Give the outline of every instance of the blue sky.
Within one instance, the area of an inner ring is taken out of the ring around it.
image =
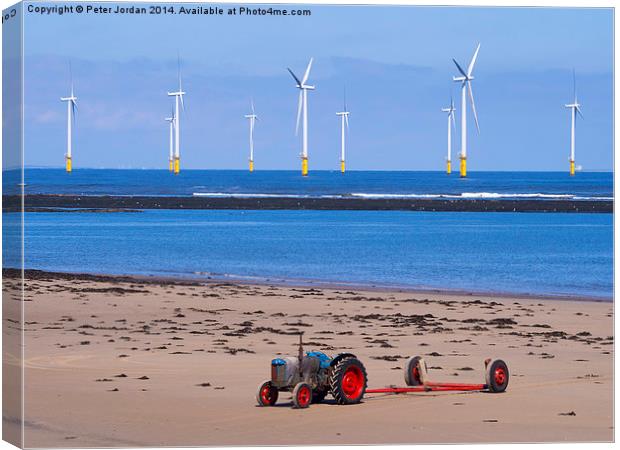
[[[248,125],[244,115],[253,96],[259,118],[255,136],[256,169],[298,169],[301,141],[294,133],[297,93],[286,67],[302,73],[310,56],[316,58],[310,80],[318,89],[309,98],[310,134],[309,154],[311,169],[338,169],[340,120],[335,114],[342,107],[342,91],[345,84],[351,115],[347,166],[351,169],[443,170],[446,144],[446,118],[440,109],[448,105],[451,92],[459,108],[459,88],[450,78],[456,74],[452,56],[466,66],[478,42],[482,42],[473,84],[481,131],[477,136],[469,110],[468,149],[470,170],[568,170],[570,112],[563,106],[572,99],[572,67],[577,71],[577,89],[585,119],[577,125],[577,163],[585,170],[612,170],[613,17],[611,9],[469,8],[446,7],[304,6],[313,12],[310,17],[144,15],[140,16],[70,14],[45,16],[25,13],[25,131],[26,165],[62,166],[65,147],[66,106],[58,98],[68,93],[70,59],[79,106],[74,147],[74,167],[143,168],[166,168],[168,149],[168,129],[165,120],[173,104],[165,92],[176,87],[176,52],[180,52],[187,110],[182,120],[181,157],[184,168],[246,169],[248,154]],[[460,146],[458,130],[453,143],[453,161]]]

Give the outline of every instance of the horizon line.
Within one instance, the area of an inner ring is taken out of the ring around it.
[[[474,170],[468,172],[479,173],[499,172],[506,173],[560,173],[569,171],[561,169],[537,170],[517,170],[495,169],[485,169],[483,170]],[[347,172],[438,172],[445,173],[445,170],[439,169],[347,169]],[[125,167],[121,168],[117,167],[80,167],[78,168],[73,168],[73,171],[82,170],[133,170],[156,171],[170,171],[167,167],[158,168],[138,167]],[[7,168],[3,169],[3,172],[23,169],[52,170],[65,170],[65,166],[19,166],[21,167]],[[246,168],[186,168],[182,171],[224,171],[249,172]],[[577,173],[614,173],[613,169],[590,169],[577,171]],[[260,169],[253,172],[298,172],[298,169]],[[340,172],[340,168],[332,169],[315,169],[310,172]]]

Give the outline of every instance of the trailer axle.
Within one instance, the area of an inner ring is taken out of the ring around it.
[[[488,389],[487,384],[468,384],[446,383],[427,383],[424,385],[409,387],[394,387],[386,388],[366,389],[366,394],[394,393],[412,393],[446,391],[483,391]]]

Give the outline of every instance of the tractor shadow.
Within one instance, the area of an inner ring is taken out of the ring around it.
[[[328,406],[350,406],[348,405],[341,405],[337,403],[335,399],[326,399],[319,403],[313,403],[307,408],[311,408],[323,405]],[[288,401],[284,401],[276,403],[275,405],[269,406],[269,408],[285,408],[294,409],[293,402],[292,400]],[[265,408],[259,405],[255,405],[256,408]],[[359,402],[364,404],[364,401]]]

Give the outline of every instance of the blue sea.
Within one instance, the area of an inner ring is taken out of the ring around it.
[[[579,173],[574,178],[563,172],[469,172],[467,178],[462,179],[455,173],[448,177],[444,172],[380,171],[351,171],[344,174],[334,171],[313,171],[306,177],[301,177],[299,171],[256,171],[252,173],[241,170],[186,170],[175,176],[164,170],[126,170],[78,169],[68,175],[61,169],[25,169],[25,193],[96,195],[199,196],[265,196],[274,195],[299,196],[408,197],[436,198],[441,196],[467,198],[580,199],[611,199],[613,195],[613,176],[611,172]]]
[[[297,283],[331,283],[369,286],[588,297],[611,300],[613,293],[613,214],[415,212],[391,211],[289,211],[147,210],[142,212],[96,213],[25,213],[26,268],[57,271],[172,276]],[[551,196],[609,198],[613,196],[613,182],[611,173],[581,173],[572,179],[563,173],[473,173],[466,181],[440,173],[392,172],[314,172],[305,180],[295,172],[184,171],[177,178],[164,171],[77,170],[69,176],[56,169],[30,169],[26,171],[26,192],[92,195],[161,195],[184,196],[197,194],[286,195],[458,195],[480,193],[503,196],[518,195],[543,201]],[[3,267],[19,267],[20,262],[5,251]],[[14,227],[4,226],[5,243],[17,237]],[[18,219],[17,213],[3,213],[6,225]]]

